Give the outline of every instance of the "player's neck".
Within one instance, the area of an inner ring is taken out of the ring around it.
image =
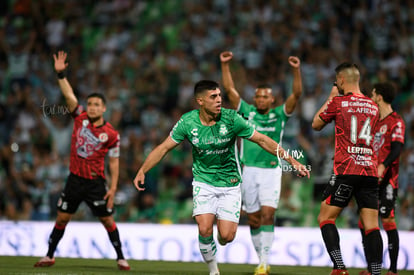
[[[261,115],[265,115],[269,113],[270,109],[264,109],[266,110],[260,109],[260,110],[256,108],[257,112],[261,114]]]
[[[200,109],[199,116],[200,120],[202,124],[202,125],[207,126],[211,126],[216,124],[217,118],[220,114],[216,114],[208,113],[204,110],[202,109]]]
[[[352,94],[357,95],[362,95],[358,84],[351,83],[347,83],[343,85],[344,95]]]
[[[89,119],[93,125],[93,126],[98,127],[103,125],[104,123],[104,121],[103,117],[99,117],[101,118],[93,118],[95,119],[89,118]]]
[[[389,115],[393,112],[392,106],[389,104],[383,102],[379,104],[378,103],[380,115],[380,119],[383,119]]]
[[[352,94],[355,95],[363,95],[359,89],[350,89],[345,91],[344,90],[344,95]]]

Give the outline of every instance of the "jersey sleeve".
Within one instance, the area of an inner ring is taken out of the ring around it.
[[[247,118],[249,117],[249,114],[251,110],[251,105],[248,104],[248,103],[241,99],[237,111],[242,117]]]
[[[398,121],[394,126],[391,131],[391,142],[399,142],[404,144],[405,126],[404,122],[402,120],[398,120]]]
[[[237,136],[248,139],[253,135],[254,131],[255,130],[253,125],[251,124],[239,114],[235,113],[234,118],[234,130]]]
[[[293,111],[291,114],[287,114],[286,109],[286,105],[284,102],[284,104],[275,108],[275,112],[285,121],[286,121],[293,115]]]
[[[336,115],[336,113],[337,97],[334,97],[333,99],[328,102],[327,106],[324,111],[319,114],[319,116],[325,123],[329,123],[333,121],[335,119]]]
[[[82,114],[84,111],[85,113],[85,110],[83,106],[78,104],[74,110],[71,114],[72,117],[75,118]]]
[[[116,158],[120,156],[120,135],[117,133],[116,133],[114,141],[109,147],[108,154],[109,157],[116,157]]]
[[[181,117],[180,119],[174,126],[170,133],[170,137],[172,138],[174,142],[179,143],[180,143],[184,140],[186,136],[185,127],[185,123],[183,118]]]

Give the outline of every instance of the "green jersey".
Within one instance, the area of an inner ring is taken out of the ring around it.
[[[175,142],[179,143],[186,139],[192,144],[193,167],[192,168],[194,180],[218,187],[230,187],[239,185],[241,181],[241,167],[239,161],[236,143],[237,137],[250,138],[254,132],[254,127],[233,110],[222,108],[221,117],[213,126],[203,126],[199,117],[199,110],[194,110],[184,114],[176,124],[169,135]]]
[[[262,114],[258,113],[256,107],[241,100],[238,112],[244,117],[248,119],[249,122],[254,125],[255,129],[259,132],[268,136],[280,144],[283,134],[285,124],[289,118],[284,109],[284,105],[279,106],[270,110],[267,114]],[[249,166],[263,168],[272,168],[280,165],[279,160],[277,157],[269,153],[256,144],[247,140],[242,140],[241,147],[241,160],[244,165]]]

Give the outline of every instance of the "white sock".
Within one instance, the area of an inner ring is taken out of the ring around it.
[[[250,229],[251,237],[253,245],[259,259],[260,261],[261,241],[262,236],[261,233],[260,228],[258,229]]]
[[[199,236],[199,248],[202,256],[204,260],[208,265],[210,273],[211,272],[218,272],[218,268],[217,264],[216,257],[217,248],[214,240],[212,235],[208,237],[203,237]]]
[[[265,226],[261,226],[261,245],[262,243],[260,254],[260,263],[262,264],[266,264],[267,266],[269,256],[272,246],[274,238],[274,226],[272,225],[263,225]]]
[[[210,274],[211,273],[218,273],[219,271],[217,263],[215,259],[209,262],[207,262]]]

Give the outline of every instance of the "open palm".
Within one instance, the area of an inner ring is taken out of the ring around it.
[[[53,55],[54,59],[54,65],[55,71],[60,72],[64,70],[65,70],[68,65],[66,62],[67,54],[67,53],[63,51],[59,51],[57,55],[55,54]]]

